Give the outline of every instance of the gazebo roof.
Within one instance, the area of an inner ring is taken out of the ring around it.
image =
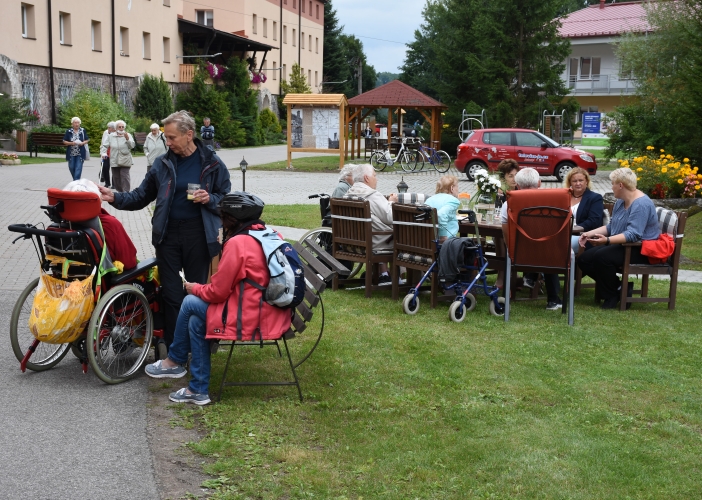
[[[329,105],[340,106],[346,103],[346,98],[344,94],[287,94],[283,100],[283,104],[288,105],[288,104]]]
[[[398,80],[393,80],[381,86],[349,99],[348,103],[350,107],[380,107],[384,108],[388,107],[427,108],[447,108],[449,107]]]

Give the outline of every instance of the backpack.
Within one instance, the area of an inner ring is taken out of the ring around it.
[[[203,126],[201,130],[201,136],[203,140],[209,140],[213,139],[214,135],[214,131],[212,127],[212,126],[205,127]]]
[[[253,237],[261,244],[270,273],[270,282],[265,289],[260,285],[247,280],[258,289],[263,291],[265,300],[270,304],[282,308],[293,308],[300,304],[304,298],[306,287],[303,267],[297,252],[291,245],[282,239],[276,230],[249,230],[248,234]]]

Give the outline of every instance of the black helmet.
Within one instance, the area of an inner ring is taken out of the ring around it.
[[[265,204],[261,199],[254,195],[246,192],[236,191],[225,195],[219,203],[219,207],[222,213],[230,216],[241,222],[253,221],[259,219],[262,213]]]

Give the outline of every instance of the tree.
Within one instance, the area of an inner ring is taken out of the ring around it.
[[[229,103],[232,118],[239,122],[245,131],[247,145],[258,145],[262,144],[261,132],[258,123],[258,115],[257,92],[251,88],[251,83],[249,73],[249,64],[256,65],[254,60],[248,62],[232,56],[227,63],[227,68],[223,75],[224,87],[228,93]]]
[[[544,91],[552,102],[559,103],[568,92],[560,76],[564,69],[564,61],[570,52],[568,40],[560,38],[557,31],[561,21],[555,18],[564,0],[504,0],[489,2],[481,0],[440,0],[427,3],[423,12],[424,22],[415,33],[415,40],[411,43],[402,70],[401,80],[448,105],[449,109],[444,121],[455,132],[461,112],[471,101],[488,111],[491,126],[536,126],[539,118],[539,92]]]
[[[383,85],[399,78],[400,75],[396,73],[386,72],[377,72],[377,76],[375,86],[376,87]]]
[[[146,73],[141,84],[138,89],[135,99],[135,116],[147,118],[153,121],[159,121],[169,115],[173,112],[173,105],[172,94],[169,85],[163,78],[162,73],[159,78]]]
[[[373,66],[367,64],[362,42],[353,35],[341,34],[339,37],[343,50],[345,61],[351,73],[351,78],[349,87],[346,94],[349,98],[358,95],[358,72],[359,62],[361,63],[362,71],[361,80],[362,78],[362,92],[375,88],[377,75]]]
[[[281,82],[281,89],[283,94],[292,93],[301,93],[306,94],[313,93],[300,66],[296,63],[294,63],[289,76],[289,81],[286,79]]]
[[[27,112],[30,102],[26,99],[17,99],[6,96],[0,96],[0,134],[10,134],[15,130],[24,130],[24,124],[28,116]]]
[[[324,9],[324,41],[323,48],[324,52],[323,65],[323,82],[347,82],[343,83],[336,83],[322,86],[322,91],[330,93],[342,93],[347,94],[351,87],[348,80],[351,78],[351,73],[346,60],[344,50],[340,38],[344,27],[339,25],[336,12],[332,5],[332,1],[328,0],[325,4]]]
[[[629,105],[618,107],[612,115],[617,127],[610,135],[610,144],[606,153],[611,157],[619,151],[644,151],[647,145],[659,147],[676,156],[702,160],[702,0],[681,0],[662,4],[648,4],[647,9],[647,20],[655,33],[644,36],[632,34],[624,36],[616,50],[617,57],[622,61],[624,73],[632,73],[637,82],[636,93],[638,101]]]

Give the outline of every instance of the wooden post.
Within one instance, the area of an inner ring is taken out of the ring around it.
[[[342,100],[339,112],[339,167],[340,171],[344,166],[345,154],[345,138],[343,132],[345,124],[347,113],[347,109]]]
[[[388,108],[387,139],[388,149],[390,150],[391,141],[392,133],[391,135],[392,125],[392,118],[393,110],[392,108]]]
[[[292,168],[291,159],[291,152],[292,132],[291,134],[292,128],[292,122],[291,118],[292,114],[292,105],[288,103],[287,108],[287,132],[288,136],[287,147],[287,164],[286,168]]]
[[[343,134],[339,137],[344,141],[345,145],[345,158],[347,158],[348,152],[348,136],[347,138],[348,123],[350,108],[345,108],[343,123]]]
[[[361,115],[360,113],[357,119],[357,134],[356,132],[357,140],[357,158],[361,157],[360,153],[361,151],[361,122],[362,120]]]

